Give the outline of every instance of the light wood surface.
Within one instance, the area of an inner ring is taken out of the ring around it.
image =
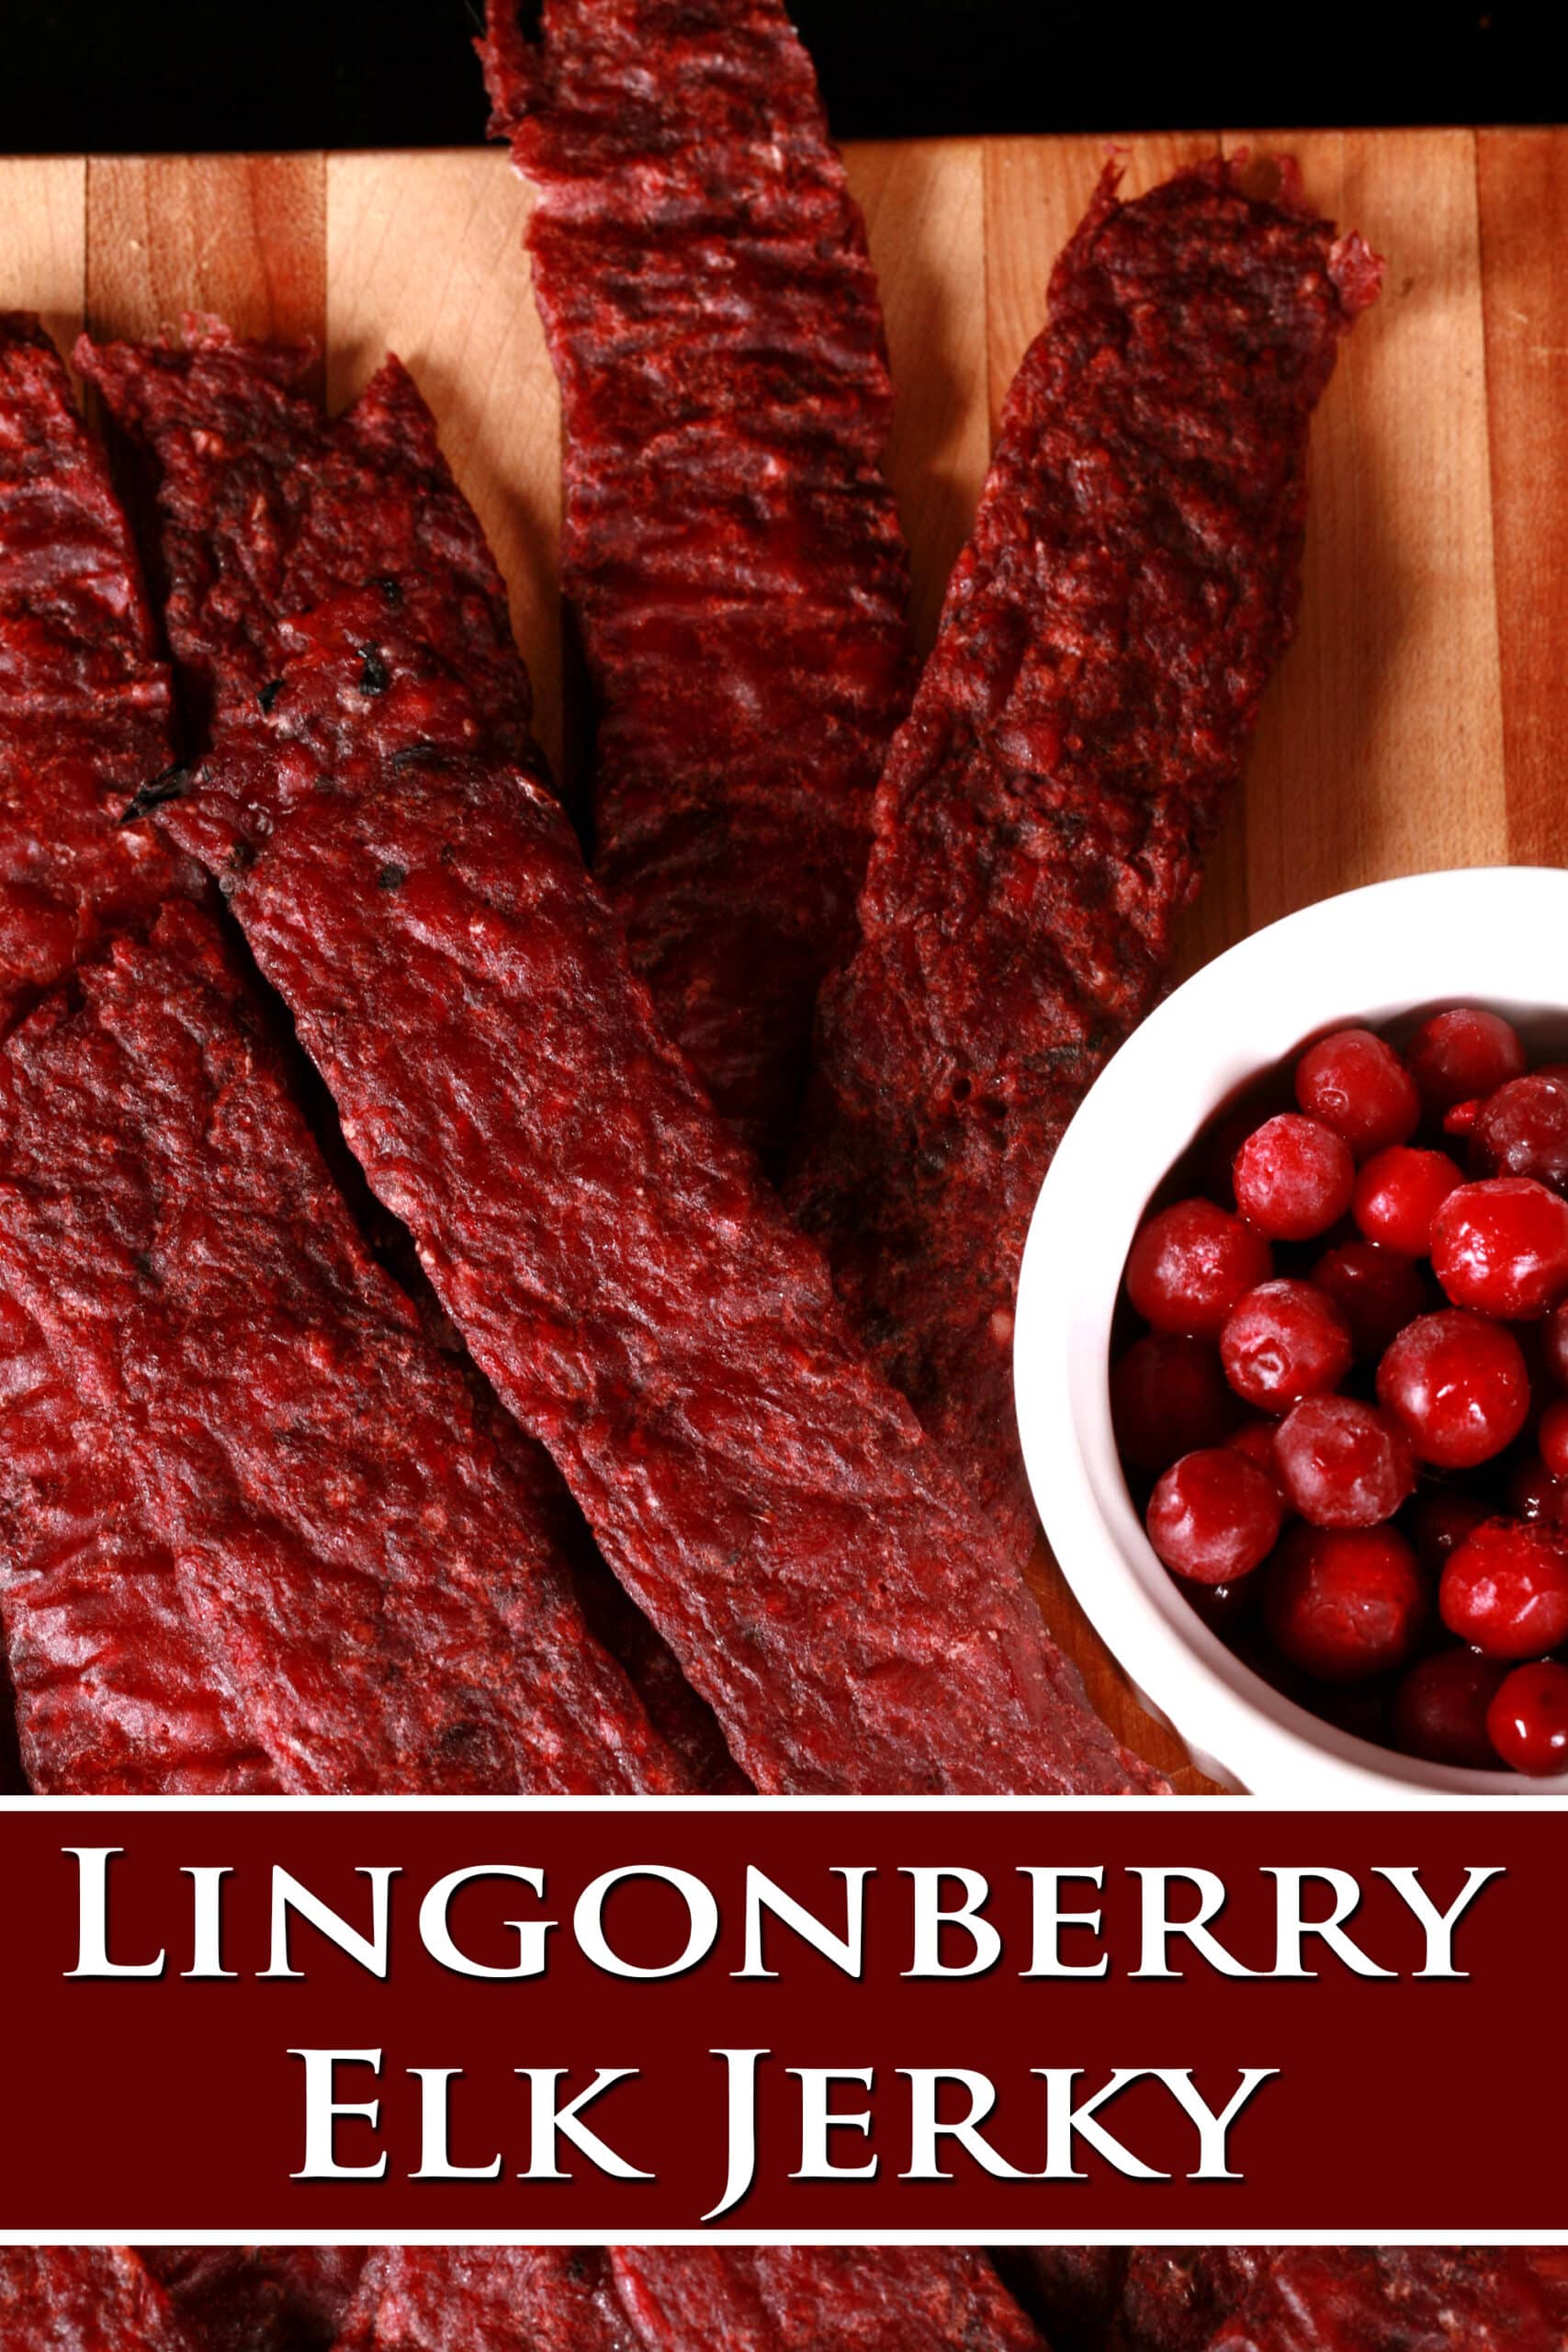
[[[1294,152],[1314,202],[1387,256],[1386,292],[1348,343],[1314,435],[1312,505],[1300,637],[1269,699],[1247,783],[1186,927],[1180,964],[1190,970],[1247,930],[1334,889],[1416,868],[1507,859],[1558,863],[1568,850],[1556,737],[1568,695],[1560,616],[1568,553],[1568,150],[1560,132],[1440,130],[1310,134],[1206,131],[1124,141],[1129,192],[1216,146]],[[551,759],[562,762],[561,631],[554,564],[559,514],[558,398],[519,248],[529,200],[497,152],[0,162],[0,306],[40,309],[57,335],[151,332],[190,310],[218,310],[243,331],[312,337],[331,401],[350,398],[389,346],[414,369],[506,572]],[[1008,380],[1042,317],[1049,266],[1090,196],[1108,141],[1012,139],[852,147],[847,155],[881,280],[900,408],[888,463],[912,548],[916,628],[929,644],[949,568],[964,537]],[[1041,1549],[1032,1570],[1053,1628],[1083,1666],[1094,1700],[1122,1733],[1187,1787],[1202,1786],[1175,1739],[1144,1714]]]

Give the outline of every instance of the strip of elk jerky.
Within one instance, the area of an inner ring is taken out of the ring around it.
[[[907,557],[881,462],[893,405],[880,312],[862,220],[828,132],[810,62],[778,0],[695,10],[683,0],[549,0],[536,47],[519,35],[516,0],[491,0],[483,54],[498,135],[537,193],[526,243],[565,409],[562,583],[584,652],[595,721],[591,774],[596,875],[620,917],[667,1034],[689,1055],[719,1107],[776,1167],[799,1108],[818,988],[852,950],[874,784],[912,687]]]
[[[12,321],[0,334],[0,665],[6,697],[0,865],[10,885],[11,1027],[0,1044],[0,1580],[24,1762],[45,1790],[679,1788],[688,1783],[620,1671],[589,1634],[535,1483],[536,1456],[427,1336],[414,1306],[369,1258],[294,1099],[267,1011],[207,908],[205,878],[145,826],[117,825],[135,773],[162,777],[169,765],[169,695],[124,526],[57,359],[34,326]]]
[[[1011,1399],[1012,1316],[1022,1246],[1041,1181],[1073,1110],[1109,1056],[1156,1000],[1168,967],[1174,920],[1195,891],[1201,857],[1242,766],[1262,690],[1292,636],[1298,598],[1309,424],[1346,331],[1376,291],[1380,267],[1356,237],[1340,240],[1301,202],[1289,164],[1267,198],[1234,165],[1214,161],[1122,204],[1112,168],[1054,271],[1047,323],[1015,376],[973,537],[953,572],[937,641],[878,789],[856,956],[821,999],[814,1074],[789,1200],[827,1253],[847,1310],[884,1374],[909,1397],[1019,1562],[1034,1536]]]
[[[902,1400],[877,1377],[843,1323],[823,1266],[665,1037],[537,760],[503,757],[465,662],[459,602],[434,548],[411,549],[421,518],[449,489],[427,410],[394,363],[331,428],[283,388],[269,360],[211,333],[189,345],[84,351],[84,363],[157,465],[171,639],[214,711],[207,758],[160,819],[220,876],[262,968],[288,1004],[375,1192],[413,1233],[433,1286],[505,1406],[552,1451],[604,1555],[716,1712],[735,1758],[764,1790],[1122,1790],[1156,1785],[1095,1718],[1015,1571]],[[234,664],[276,679],[265,706],[229,677]],[[356,461],[372,488],[345,495]]]

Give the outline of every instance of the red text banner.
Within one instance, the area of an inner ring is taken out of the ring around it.
[[[446,2233],[638,2239],[688,2233],[1092,2236],[1556,2233],[1566,2221],[1547,2140],[1568,2083],[1559,2007],[1562,1819],[1550,1805],[1292,1815],[1245,1804],[931,1805],[741,1804],[85,1806],[33,1799],[5,1808],[8,2104],[0,2230],[22,2237]]]

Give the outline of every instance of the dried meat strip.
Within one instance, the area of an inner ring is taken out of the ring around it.
[[[0,1027],[110,934],[143,926],[172,894],[203,895],[200,871],[146,827],[123,828],[112,821],[117,801],[165,766],[170,757],[170,691],[126,524],[104,466],[75,410],[64,368],[36,318],[0,314]]]
[[[1214,161],[1123,204],[1111,169],[1052,276],[1048,322],[1014,379],[974,535],[953,574],[937,643],[879,787],[855,959],[824,990],[804,1136],[788,1194],[801,1223],[827,1250],[841,1298],[874,1358],[963,1472],[1013,1557],[1026,1556],[1034,1530],[1010,1394],[1014,1295],[1026,1226],[1044,1170],[1074,1107],[1111,1051],[1155,1000],[1168,962],[1172,928],[1248,745],[1259,696],[1292,633],[1298,596],[1309,422],[1346,330],[1377,288],[1379,266],[1355,237],[1340,241],[1300,202],[1291,165],[1269,199],[1235,165]]]
[[[13,1025],[0,1046],[0,1583],[24,1757],[35,1785],[56,1791],[409,1788],[676,1789],[690,1783],[619,1670],[591,1637],[537,1489],[542,1458],[427,1337],[414,1307],[369,1259],[294,1100],[266,1012],[206,910],[207,878],[146,827],[117,823],[136,778],[168,767],[170,695],[106,472],[72,408],[63,368],[37,333],[13,321],[0,336],[0,655],[7,700],[0,855],[12,883]]]
[[[1204,2352],[1562,2352],[1568,2342],[1568,2287],[1548,2262],[1543,2264],[1528,2249],[1316,2247],[1280,2250],[1250,2297],[1205,2340]],[[1125,2352],[1139,2352],[1139,2338],[1128,2338]]]
[[[413,1307],[369,1257],[317,1153],[232,954],[205,912],[171,905],[145,942],[123,942],[29,1014],[0,1049],[0,1295],[39,1332],[54,1366],[68,1369],[79,1455],[123,1467],[167,1548],[166,1599],[200,1634],[230,1713],[284,1790],[636,1790],[685,1785],[620,1671],[586,1633],[568,1570],[542,1532],[513,1430],[484,1426],[458,1365],[431,1347]],[[85,1677],[131,1687],[149,1721],[179,1705],[192,1667],[187,1640],[172,1655],[136,1577],[110,1591],[103,1563],[94,1590],[101,1638]],[[73,1558],[64,1570],[8,1577],[12,1660],[25,1730],[70,1677],[81,1639],[61,1578],[92,1580],[95,1564]],[[86,1736],[101,1739],[114,1703],[100,1689]],[[28,1755],[39,1778],[59,1786],[62,1766]]]
[[[142,2260],[163,2286],[172,2306],[200,2352],[329,2352],[337,2344],[366,2262],[364,2250],[352,2246],[161,2247],[144,2249]]]
[[[394,2248],[372,2256],[336,2352],[640,2352],[639,2342],[618,2303],[603,2250],[511,2246],[493,2248]]]
[[[0,2247],[0,2352],[201,2352],[172,2311],[165,2295],[132,2250],[118,2248],[79,2248]]]
[[[1119,1790],[1156,1785],[1095,1719],[1018,1578],[902,1401],[875,1377],[840,1319],[826,1273],[664,1038],[558,806],[533,766],[496,759],[444,616],[449,601],[438,565],[389,573],[382,559],[398,499],[385,458],[400,435],[412,484],[429,483],[441,464],[427,411],[394,366],[330,429],[240,347],[210,335],[186,349],[120,346],[83,355],[115,413],[156,455],[175,650],[214,696],[213,751],[163,819],[215,872],[339,1104],[346,1136],[383,1202],[412,1230],[434,1287],[505,1406],[554,1453],[608,1560],[716,1711],[738,1762],[766,1790]],[[278,682],[265,704],[223,687],[224,649],[238,628]],[[362,550],[342,490],[361,445],[378,452],[378,512]],[[339,589],[310,607],[288,592],[323,584],[330,560],[343,567]],[[256,536],[282,588],[257,583]]]
[[[1046,2352],[1044,2342],[981,2253],[964,2249],[777,2246],[754,2248],[612,2249],[615,2277],[645,2352]]]
[[[877,295],[861,218],[829,137],[809,61],[777,0],[547,0],[536,48],[519,34],[517,0],[491,0],[483,54],[499,135],[538,193],[526,239],[565,413],[562,582],[585,656],[596,724],[592,778],[597,876],[621,917],[666,1031],[693,1060],[718,1107],[775,1163],[798,1111],[818,987],[852,949],[874,783],[912,686],[906,553],[881,462],[892,402]]]

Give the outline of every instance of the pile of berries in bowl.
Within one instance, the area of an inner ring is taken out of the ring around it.
[[[1401,1052],[1369,1027],[1344,1027],[1322,1037],[1215,1120],[1175,1170],[1131,1245],[1113,1345],[1111,1417],[1122,1466],[1156,1553],[1205,1623],[1248,1665],[1299,1704],[1366,1739],[1436,1763],[1545,1775],[1568,1770],[1568,1063],[1529,1065],[1518,1034],[1495,1012],[1461,1004],[1427,1017]]]

